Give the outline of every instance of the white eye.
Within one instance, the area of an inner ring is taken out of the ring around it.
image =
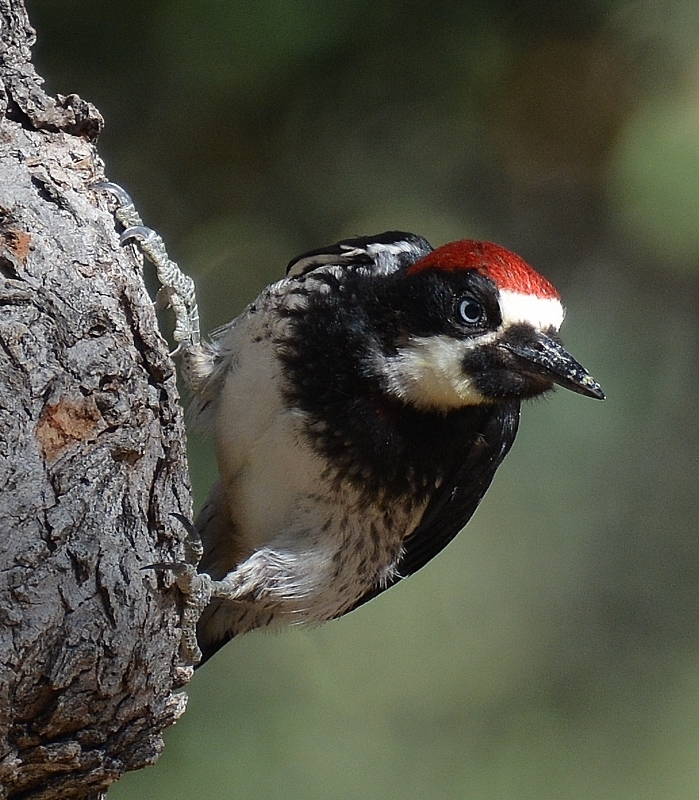
[[[484,308],[480,301],[470,295],[460,300],[458,306],[458,313],[461,321],[469,325],[475,325],[481,323],[484,317]]]

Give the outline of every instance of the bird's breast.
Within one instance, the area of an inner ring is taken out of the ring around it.
[[[266,569],[264,582],[273,594],[298,615],[299,621],[323,621],[341,613],[376,584],[389,579],[401,552],[403,538],[418,522],[424,508],[411,503],[369,501],[352,481],[330,481],[331,464],[313,445],[313,437],[308,435],[308,415],[287,403],[282,390],[278,364],[271,349],[261,346],[241,356],[229,374],[220,400],[219,427],[216,436],[223,494],[235,529],[240,551],[246,556],[246,570],[254,570],[258,563]]]

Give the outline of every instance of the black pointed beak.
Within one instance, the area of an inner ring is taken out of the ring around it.
[[[541,377],[572,391],[593,398],[603,400],[605,396],[600,386],[581,364],[574,359],[556,340],[539,331],[529,329],[514,336],[507,336],[497,344],[516,358],[518,370],[523,373]]]

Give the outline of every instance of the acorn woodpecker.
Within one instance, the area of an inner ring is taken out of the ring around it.
[[[125,227],[120,242],[134,242],[156,268],[163,296],[175,312],[175,337],[184,377],[193,395],[191,419],[214,437],[220,476],[193,525],[184,516],[175,515],[189,531],[192,550],[204,551],[197,569],[190,563],[150,565],[171,571],[185,596],[182,625],[185,659],[205,661],[234,636],[256,629],[295,623],[319,623],[344,615],[423,567],[455,537],[471,518],[516,437],[522,400],[541,395],[558,385],[588,397],[605,399],[600,386],[562,346],[557,335],[565,314],[557,290],[514,253],[492,243],[465,239],[434,249],[422,236],[396,231],[350,239],[299,256],[289,263],[286,277],[266,288],[240,316],[201,342],[194,282],[169,259],[162,238],[143,224],[129,195],[117,184],[106,182],[95,185],[117,197],[116,219]]]
[[[557,290],[517,255],[495,244],[465,239],[433,249],[424,238],[410,233],[391,232],[346,240],[292,259],[285,278],[267,288],[237,319],[215,332],[209,342],[185,346],[186,372],[194,393],[192,419],[214,436],[220,477],[195,522],[204,548],[198,574],[180,575],[179,584],[207,602],[196,631],[204,661],[233,637],[253,629],[292,623],[318,623],[344,615],[421,568],[450,542],[472,516],[515,438],[522,400],[543,394],[558,385],[592,398],[603,399],[601,387],[562,346],[557,335],[565,314]]]

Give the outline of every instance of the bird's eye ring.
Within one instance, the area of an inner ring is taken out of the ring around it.
[[[484,309],[482,304],[476,297],[468,296],[461,299],[458,304],[458,313],[461,321],[469,325],[475,325],[481,323],[484,317]]]

